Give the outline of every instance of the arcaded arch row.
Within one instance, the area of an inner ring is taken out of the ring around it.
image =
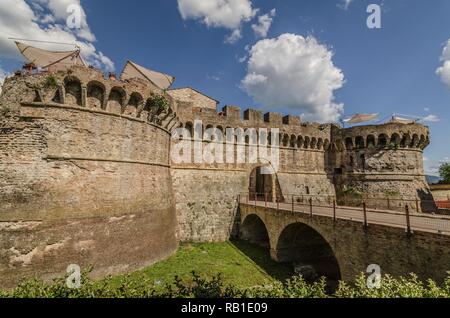
[[[377,136],[373,135],[369,135],[365,137],[361,136],[351,137],[347,137],[343,140],[338,140],[335,142],[335,146],[339,151],[348,150],[354,150],[366,148],[410,148],[425,149],[430,142],[429,135],[425,136],[424,134],[414,134],[406,133],[402,134],[398,133],[394,133],[390,136],[384,133]]]
[[[330,146],[330,141],[327,139],[305,136],[292,135],[280,133],[279,142],[281,147],[292,148],[304,149],[319,150],[328,150]],[[232,127],[223,127],[219,125],[218,126],[210,125],[205,126],[207,127],[202,127],[202,133],[209,129],[219,129],[225,137],[227,129],[232,129]],[[190,132],[191,138],[194,133],[194,124],[191,122],[187,122],[179,127],[185,128]],[[267,145],[271,145],[272,141],[272,136],[269,131],[266,136],[263,137],[267,140],[263,140]],[[258,133],[252,138],[251,143],[259,143],[261,137]],[[249,134],[245,134],[245,143],[250,143],[250,138]],[[235,141],[237,141],[237,137],[235,135]]]
[[[297,135],[281,134],[280,138],[280,142],[283,147],[297,148],[300,149],[323,150],[328,150],[330,146],[330,142],[328,139],[312,137],[308,136]]]
[[[140,92],[136,91],[128,93],[124,87],[120,86],[120,83],[114,84],[108,87],[102,82],[97,80],[92,80],[86,84],[82,83],[80,79],[75,76],[66,76],[53,95],[52,102],[57,103],[85,107],[91,109],[96,109],[119,115],[143,119],[166,128],[170,128],[178,124],[178,119],[171,106],[165,110],[155,109],[152,105],[152,97],[148,96],[143,96]]]

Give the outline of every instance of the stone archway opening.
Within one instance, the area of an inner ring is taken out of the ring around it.
[[[292,267],[288,264],[283,264],[278,262],[271,257],[271,251],[270,234],[264,221],[256,214],[249,214],[241,221],[238,239],[232,240],[232,244],[242,253],[248,257],[253,262],[266,273],[272,277],[280,281],[284,281],[292,277],[294,274]]]
[[[277,200],[281,202],[282,200],[281,189],[276,174],[267,174],[263,173],[265,167],[257,167],[251,172],[249,182],[249,195],[252,200],[255,198],[260,201],[276,202]]]
[[[279,262],[292,264],[296,273],[301,275],[308,281],[315,281],[322,277],[327,277],[327,287],[331,290],[337,288],[339,280],[341,280],[340,268],[338,262],[330,245],[321,234],[308,225],[303,223],[295,223],[286,227],[280,235],[276,249],[276,257]]]

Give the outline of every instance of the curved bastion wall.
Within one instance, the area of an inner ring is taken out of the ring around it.
[[[93,277],[129,272],[170,256],[177,248],[176,223],[169,158],[171,129],[178,124],[174,103],[168,110],[155,111],[147,100],[153,93],[163,93],[138,80],[123,83],[103,79],[102,75],[93,69],[74,68],[67,74],[61,73],[26,76],[15,76],[6,80],[0,101],[3,112],[0,116],[0,286],[13,286],[26,277],[49,278],[63,274],[71,263],[85,268],[93,266]]]

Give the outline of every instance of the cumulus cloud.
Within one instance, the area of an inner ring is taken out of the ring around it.
[[[83,56],[88,63],[106,70],[107,71],[114,71],[114,63],[106,56],[97,50],[94,45],[95,37],[89,29],[84,11],[80,6],[81,19],[80,28],[71,29],[66,24],[67,17],[72,13],[66,12],[68,5],[81,5],[79,0],[39,0],[29,3],[24,0],[2,0],[0,3],[0,28],[2,31],[0,35],[0,56],[7,58],[21,58],[16,47],[9,37],[30,39],[42,41],[71,43],[75,43],[81,48],[81,52]],[[70,49],[71,48],[53,44],[40,44],[36,46],[47,49],[58,50]]]
[[[243,23],[251,20],[257,14],[258,10],[253,8],[251,0],[178,0],[178,8],[181,15],[184,20],[191,19],[201,21],[209,27],[219,27],[228,29],[232,31],[231,35],[227,37],[226,42],[233,43],[241,38],[241,31],[240,30]]]
[[[276,15],[276,9],[272,9],[269,13],[258,17],[258,23],[252,25],[252,29],[254,30],[256,36],[262,38],[268,37],[267,36],[268,32],[273,22],[273,19]]]
[[[85,12],[80,3],[80,0],[38,0],[39,3],[41,3],[41,6],[47,7],[51,12],[53,17],[55,21],[64,22],[66,21],[71,12],[68,12],[68,8],[76,6],[76,8],[79,8],[81,17],[80,23],[80,27],[76,29],[76,33],[79,38],[92,42],[96,40],[95,35],[91,31],[89,26],[87,22],[87,17]]]
[[[439,67],[436,72],[441,78],[442,82],[448,86],[450,89],[450,60],[447,60],[446,62],[445,60],[443,66]]]
[[[260,40],[250,50],[246,76],[241,83],[241,87],[257,102],[266,107],[283,107],[302,114],[307,120],[328,121],[338,121],[343,111],[343,104],[334,103],[334,91],[342,87],[344,83],[344,73],[334,65],[332,60],[333,52],[327,47],[321,44],[313,37],[305,37],[294,34],[283,34],[277,38]]]
[[[440,60],[443,62],[443,65],[436,70],[436,74],[441,78],[442,82],[448,86],[450,89],[450,38],[443,50]]]
[[[235,29],[230,35],[225,38],[225,43],[233,44],[235,43],[242,38],[242,34],[240,29]]]

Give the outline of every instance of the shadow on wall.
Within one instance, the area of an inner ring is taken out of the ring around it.
[[[421,211],[428,213],[434,213],[439,212],[438,208],[431,192],[421,189],[417,191],[417,195],[420,200]]]
[[[279,263],[271,259],[270,253],[268,248],[263,247],[254,245],[248,242],[241,240],[232,240],[231,243],[237,250],[248,258],[258,266],[263,271],[273,278],[280,281],[284,281],[290,278],[295,274],[291,265],[287,264]]]

